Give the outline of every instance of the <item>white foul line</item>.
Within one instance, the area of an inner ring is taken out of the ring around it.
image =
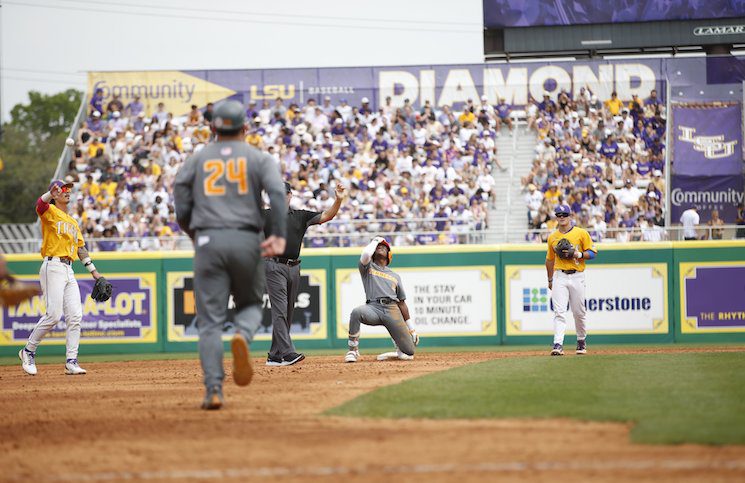
[[[633,460],[626,460],[585,462],[496,462],[492,463],[411,465],[349,467],[345,466],[305,467],[271,467],[192,470],[167,470],[159,471],[79,473],[72,474],[48,475],[38,480],[63,481],[149,480],[169,480],[246,478],[306,477],[379,474],[427,474],[450,473],[506,473],[539,472],[572,470],[617,471],[640,471],[657,470],[680,471],[705,470],[745,471],[745,460],[700,461],[690,460]],[[20,480],[28,478],[20,476],[12,479]]]

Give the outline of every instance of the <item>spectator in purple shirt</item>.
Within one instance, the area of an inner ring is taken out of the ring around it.
[[[659,100],[658,98],[656,89],[652,89],[654,90],[651,90],[650,95],[645,101],[645,105],[649,106],[650,105],[656,105],[661,104],[660,98]]]
[[[496,129],[500,131],[502,123],[506,124],[511,132],[513,128],[511,116],[511,106],[506,103],[506,99],[504,97],[500,97],[500,101],[495,108],[497,114],[496,123]]]
[[[601,145],[600,152],[601,155],[607,158],[613,159],[618,153],[618,145],[615,140],[612,134],[605,139]]]
[[[387,150],[389,146],[387,142],[383,137],[383,131],[382,129],[376,133],[375,138],[372,143],[372,148],[375,153],[379,155],[382,152]]]
[[[96,112],[103,113],[103,89],[97,88],[89,103],[92,109],[92,112]]]
[[[129,117],[137,117],[139,114],[144,112],[144,104],[140,100],[140,96],[135,96],[133,101],[128,104],[125,109],[125,115]]]

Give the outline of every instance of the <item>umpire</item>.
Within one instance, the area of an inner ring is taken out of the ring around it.
[[[215,106],[211,125],[217,139],[185,161],[176,176],[174,191],[177,222],[195,243],[194,270],[194,285],[199,336],[199,351],[206,389],[202,409],[219,409],[223,404],[222,386],[224,378],[222,333],[227,317],[229,295],[233,295],[235,306],[235,334],[231,342],[233,357],[233,377],[236,385],[245,386],[251,382],[253,371],[249,357],[248,344],[261,324],[263,295],[265,283],[262,257],[283,253],[285,249],[286,209],[281,178],[276,164],[271,157],[245,143],[245,110],[240,102],[229,100]],[[272,209],[272,230],[264,241],[260,241],[262,223],[262,190],[268,194]]]
[[[303,360],[305,356],[296,352],[290,333],[294,308],[298,293],[300,274],[300,251],[306,230],[313,225],[326,223],[335,217],[345,196],[345,190],[341,183],[337,182],[335,193],[336,197],[332,206],[322,212],[303,210],[294,210],[289,208],[292,196],[290,183],[284,183],[288,209],[286,234],[287,241],[285,251],[279,256],[267,258],[265,265],[268,295],[270,299],[273,330],[271,348],[266,362],[266,366],[284,366],[291,365]],[[272,210],[265,210],[265,217],[268,221],[265,225],[265,235],[269,236],[273,228],[269,221]]]

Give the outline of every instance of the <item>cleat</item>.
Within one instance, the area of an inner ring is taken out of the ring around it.
[[[284,365],[283,364],[283,360],[280,358],[273,358],[272,356],[268,356],[266,362],[266,366],[276,367]]]
[[[87,371],[80,367],[77,359],[67,359],[65,366],[65,375],[83,375],[87,373]]]
[[[284,366],[293,365],[305,359],[304,354],[300,353],[293,353],[288,354],[283,357],[281,365]]]
[[[27,350],[26,351],[25,347],[20,350],[18,354],[21,361],[23,370],[28,374],[33,376],[37,374],[37,369],[35,363],[35,353]]]
[[[564,354],[563,347],[561,344],[555,343],[557,344],[554,344],[551,352],[551,356],[563,356]]]
[[[345,363],[352,363],[356,362],[361,358],[360,354],[358,350],[349,350],[346,354],[344,359]]]
[[[233,357],[233,378],[236,385],[241,386],[249,385],[253,376],[253,369],[250,361],[248,345],[245,338],[240,334],[236,333],[231,342],[231,349]]]
[[[404,353],[400,351],[397,351],[397,358],[398,360],[409,361],[414,359],[414,355],[409,355]]]
[[[203,402],[201,408],[205,410],[216,410],[221,408],[223,404],[223,400],[222,391],[219,386],[214,386],[207,389],[205,397]]]
[[[579,355],[583,355],[587,354],[586,341],[584,340],[577,340],[576,354]]]

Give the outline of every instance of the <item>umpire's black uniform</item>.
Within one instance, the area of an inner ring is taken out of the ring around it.
[[[289,209],[287,216],[286,250],[281,256],[266,259],[265,267],[267,292],[270,300],[273,331],[272,336],[272,342],[266,364],[270,366],[277,366],[290,365],[304,359],[304,355],[297,353],[290,336],[290,328],[292,323],[294,306],[297,298],[300,276],[300,252],[304,235],[309,226],[320,223],[322,213],[311,211]],[[268,237],[272,229],[268,220],[264,227],[265,233]],[[265,219],[269,220],[269,210],[265,210]],[[288,193],[289,185],[285,184]]]

